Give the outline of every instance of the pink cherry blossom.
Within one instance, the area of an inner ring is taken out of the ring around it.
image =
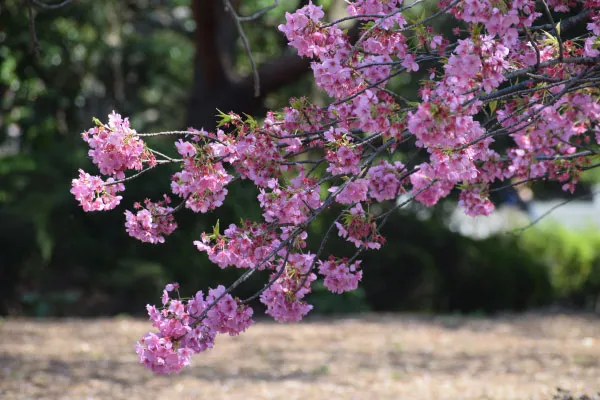
[[[79,168],[79,178],[72,180],[72,187],[71,192],[79,202],[84,211],[104,211],[113,209],[119,204],[123,197],[115,194],[126,189],[122,183],[115,183],[114,179],[110,178],[105,182],[99,176],[92,176]]]
[[[170,200],[165,196],[166,201],[161,201],[154,203],[149,200],[145,200],[145,207],[139,205],[138,210],[135,214],[128,210],[125,212],[126,220],[126,231],[133,237],[143,242],[154,243],[164,243],[166,235],[170,235],[177,227],[172,214],[173,208],[164,205]]]
[[[325,287],[334,293],[342,293],[346,291],[351,291],[356,289],[360,280],[362,279],[362,271],[358,269],[361,263],[360,260],[349,265],[346,259],[336,260],[332,257],[326,261],[319,261],[319,273],[325,277],[324,282]]]
[[[130,128],[128,117],[123,119],[120,114],[113,112],[109,116],[109,121],[107,125],[101,124],[91,129],[86,132],[82,133],[83,140],[89,144],[90,148],[88,153],[92,160],[98,167],[101,173],[107,175],[112,175],[120,179],[125,177],[124,172],[129,169],[142,170],[144,161],[151,166],[155,165],[155,156],[147,150],[145,145],[138,135],[136,131]]]

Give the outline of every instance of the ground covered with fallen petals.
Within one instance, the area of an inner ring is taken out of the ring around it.
[[[600,316],[547,314],[538,313],[494,318],[477,318],[449,316],[371,315],[334,318],[316,318],[300,324],[284,325],[262,320],[240,337],[219,337],[213,351],[193,357],[193,365],[180,375],[156,377],[138,364],[133,348],[135,342],[150,326],[146,321],[128,318],[38,321],[29,319],[0,319],[0,399],[103,399],[149,400],[154,399],[291,399],[551,399],[557,386],[580,393],[594,394],[600,390]]]

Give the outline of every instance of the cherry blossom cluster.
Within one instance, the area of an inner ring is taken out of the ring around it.
[[[130,169],[139,170],[143,169],[143,163],[147,163],[152,166],[155,162],[155,158],[153,154],[149,152],[144,143],[137,134],[135,130],[131,129],[128,118],[124,118],[119,114],[114,112],[109,115],[107,124],[97,123],[96,127],[92,128],[86,132],[82,133],[83,140],[91,147],[88,153],[92,160],[98,167],[101,173],[105,175],[111,175],[116,178],[121,179],[125,177],[125,171]]]
[[[261,269],[270,268],[272,259],[266,257],[270,254],[275,255],[281,243],[276,232],[270,230],[266,223],[259,224],[248,221],[244,221],[243,225],[239,226],[232,224],[220,235],[218,224],[211,234],[204,232],[201,236],[201,240],[194,241],[194,244],[199,251],[207,253],[210,261],[222,268],[233,266],[237,268],[251,268],[256,267]]]
[[[104,182],[100,176],[92,176],[79,168],[79,178],[73,179],[71,192],[82,207],[84,211],[101,211],[110,210],[119,205],[123,197],[116,194],[125,189],[123,183],[114,183],[114,178],[109,178]]]
[[[134,203],[134,208],[138,210],[135,214],[128,210],[125,213],[126,220],[125,227],[127,232],[131,236],[143,242],[154,243],[164,243],[164,236],[172,233],[177,227],[172,214],[174,208],[167,206],[171,201],[169,197],[165,195],[164,200],[157,202],[153,202],[148,199],[144,200],[144,207],[138,202]]]
[[[356,289],[363,275],[363,264],[356,258],[365,249],[378,249],[386,242],[379,230],[389,214],[407,202],[398,202],[401,195],[430,207],[449,197],[469,215],[488,215],[495,209],[489,194],[516,181],[549,180],[562,183],[564,191],[573,191],[583,171],[594,167],[600,143],[600,0],[440,0],[438,11],[430,17],[413,19],[408,12],[421,4],[421,0],[349,0],[346,18],[326,23],[324,9],[311,3],[290,14],[279,28],[299,55],[310,59],[315,82],[332,100],[321,107],[304,98],[291,98],[289,106],[258,119],[222,112],[217,131],[195,130],[168,132],[177,136],[171,156],[152,150],[144,141],[153,134],[138,134],[124,118],[113,112],[105,125],[99,121],[82,137],[90,146],[89,155],[103,176],[92,176],[81,169],[70,190],[85,211],[113,210],[121,201],[126,182],[161,164],[173,164],[179,168],[171,177],[170,192],[159,201],[146,200],[125,213],[126,232],[144,243],[162,243],[176,228],[175,213],[184,209],[207,214],[225,203],[229,186],[246,179],[256,187],[262,219],[231,224],[221,233],[218,221],[211,232],[204,232],[192,244],[219,268],[238,267],[242,276],[228,287],[221,286],[187,300],[169,298],[178,285],[166,285],[161,309],[148,305],[149,316],[158,332],[143,336],[136,349],[142,363],[157,373],[174,373],[189,364],[191,355],[212,347],[217,333],[239,334],[252,323],[248,300],[259,299],[266,308],[266,313],[279,322],[300,321],[310,310],[311,283],[318,279],[334,294]],[[334,233],[353,245],[355,256],[345,259],[324,254],[324,244],[316,251],[306,246],[312,222],[328,209],[338,213],[324,237]],[[232,297],[232,291],[257,270],[268,278],[260,292],[245,301]],[[405,73],[421,83],[417,96],[409,99],[391,90],[394,77]],[[456,28],[450,34],[436,29],[436,17],[453,17]],[[339,25],[350,20],[360,24],[359,34],[351,36]],[[559,22],[553,20],[552,12],[571,13]],[[586,32],[575,38],[565,32]],[[180,203],[171,205],[171,196]]]
[[[336,227],[338,228],[339,236],[354,244],[358,248],[379,249],[386,239],[380,235],[377,230],[377,226],[372,215],[364,210],[360,202],[343,215],[343,223],[335,222]]]
[[[191,355],[202,352],[213,347],[216,334],[227,334],[234,336],[246,330],[253,322],[252,318],[253,310],[249,307],[240,303],[229,294],[225,293],[226,289],[222,286],[209,290],[207,297],[199,290],[193,298],[185,300],[170,298],[170,292],[174,291],[178,292],[178,283],[166,285],[162,298],[162,307],[159,309],[154,306],[148,305],[147,310],[153,325],[159,332],[146,334],[136,345],[135,349],[139,357],[140,362],[157,374],[168,374],[179,371],[185,366],[189,365]],[[205,313],[203,320],[198,318]]]
[[[301,170],[295,178],[291,179],[289,185],[283,187],[274,181],[270,184],[269,191],[261,188],[258,197],[261,207],[264,211],[263,215],[266,222],[271,223],[289,224],[298,225],[306,221],[312,212],[312,210],[318,209],[322,205],[316,179],[306,177]]]
[[[180,139],[176,144],[177,150],[180,155],[184,157],[183,167],[182,171],[174,174],[172,178],[171,189],[173,193],[185,199],[185,206],[195,212],[205,213],[221,206],[228,192],[226,188],[227,184],[231,181],[232,177],[225,169],[221,162],[214,162],[208,157],[195,157],[198,153],[196,148],[190,141],[184,141]]]
[[[266,314],[271,315],[277,322],[293,322],[301,320],[313,307],[301,299],[310,292],[310,283],[316,279],[316,275],[311,272],[314,262],[315,254],[303,254],[293,253],[288,255],[286,264],[285,258],[277,268],[280,272],[274,272],[270,278],[273,282],[260,296],[260,301],[267,307]]]
[[[341,293],[354,290],[358,287],[358,284],[362,278],[362,270],[358,270],[362,261],[358,261],[351,263],[346,259],[337,260],[332,256],[330,256],[329,260],[319,262],[319,273],[324,276],[324,286],[332,292],[335,293]]]

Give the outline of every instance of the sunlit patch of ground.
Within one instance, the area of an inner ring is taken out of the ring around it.
[[[109,319],[38,321],[25,319],[0,320],[0,399],[144,399],[232,399],[328,399],[550,399],[558,386],[578,392],[592,394],[600,391],[600,317],[527,314],[500,318],[428,317],[401,315],[371,315],[331,319],[317,319],[296,325],[282,325],[266,321],[258,323],[240,337],[219,337],[213,351],[193,357],[193,366],[177,376],[156,377],[138,364],[133,348],[136,341],[151,326],[144,320],[123,318]]]

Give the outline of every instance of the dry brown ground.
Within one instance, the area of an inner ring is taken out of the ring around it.
[[[0,320],[0,400],[23,399],[212,399],[311,399],[549,399],[557,386],[591,394],[600,390],[600,317],[528,314],[491,319],[456,317],[426,317],[403,315],[372,315],[313,321],[296,325],[281,325],[262,321],[239,337],[220,337],[213,351],[193,357],[193,366],[179,375],[167,377],[154,376],[137,363],[133,347],[135,341],[150,327],[146,321],[132,319],[63,320],[42,322],[31,320]]]

